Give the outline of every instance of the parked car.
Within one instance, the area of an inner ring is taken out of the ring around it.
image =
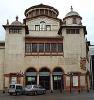
[[[46,93],[46,89],[41,86],[42,85],[37,85],[37,94],[45,94]]]
[[[46,88],[45,90],[42,86],[38,85],[27,85],[24,89],[24,94],[28,95],[32,94],[32,95],[45,94],[46,92]]]
[[[23,86],[20,84],[10,84],[9,86],[8,93],[11,95],[19,95],[23,94]]]

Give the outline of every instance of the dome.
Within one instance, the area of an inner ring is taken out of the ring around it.
[[[29,8],[25,10],[25,13],[24,13],[26,17],[30,17],[29,18],[38,16],[42,15],[46,16],[55,17],[56,18],[59,14],[58,10],[53,7],[49,6],[50,5],[38,4],[40,5],[36,5]]]
[[[65,17],[75,16],[79,16],[80,18],[80,16],[75,10],[74,12],[72,6],[71,5],[71,11],[68,13],[67,13]]]
[[[73,11],[72,11],[68,13],[67,13],[65,17],[74,16],[80,16],[77,12]]]
[[[18,15],[16,18],[16,21],[12,22],[11,25],[15,25],[18,26],[22,25],[22,23],[18,21]]]

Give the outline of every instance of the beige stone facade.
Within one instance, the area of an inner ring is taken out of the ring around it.
[[[7,21],[7,24],[2,26],[5,28],[6,33],[5,44],[1,42],[0,51],[0,89],[2,90],[7,87],[8,87],[10,83],[20,83],[24,85],[33,84],[40,84],[47,89],[52,90],[56,90],[61,88],[64,90],[72,90],[70,89],[80,90],[87,89],[89,82],[88,84],[87,64],[90,63],[86,60],[88,59],[87,54],[89,52],[86,52],[88,48],[85,37],[86,33],[87,35],[86,28],[86,27],[82,25],[80,15],[71,8],[71,11],[67,14],[63,20],[58,18],[57,19],[58,14],[58,10],[50,6],[46,5],[40,4],[27,9],[26,8],[25,14],[26,18],[24,19],[22,23],[18,21],[18,17],[16,17],[16,21],[10,24]],[[3,46],[1,45],[4,44]]]

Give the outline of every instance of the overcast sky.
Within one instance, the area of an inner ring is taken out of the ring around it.
[[[70,10],[70,6],[73,6],[73,10],[78,12],[82,18],[82,22],[85,27],[86,25],[87,30],[87,34],[88,32],[87,36],[86,36],[89,41],[91,41],[92,44],[94,44],[94,0],[1,0],[0,5],[0,38],[1,42],[3,40],[5,40],[5,32],[2,26],[3,25],[7,24],[6,23],[6,20],[9,19],[9,23],[12,24],[10,23],[14,21],[16,16],[19,16],[19,21],[21,21],[22,23],[23,19],[24,17],[25,19],[24,13],[25,9],[26,9],[32,6],[37,5],[41,3],[43,3],[43,4],[52,6],[57,9],[58,9],[59,13],[59,16],[57,16],[61,19],[63,19],[65,16]]]

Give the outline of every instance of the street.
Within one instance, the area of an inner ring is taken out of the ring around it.
[[[0,100],[70,100],[68,99],[73,100],[94,100],[94,91],[90,91],[90,92],[75,93],[70,94],[66,94],[58,92],[54,93],[49,93],[48,91],[48,93],[44,95],[30,96],[21,95],[19,96],[11,96],[7,93],[2,94],[4,93],[0,93]]]

